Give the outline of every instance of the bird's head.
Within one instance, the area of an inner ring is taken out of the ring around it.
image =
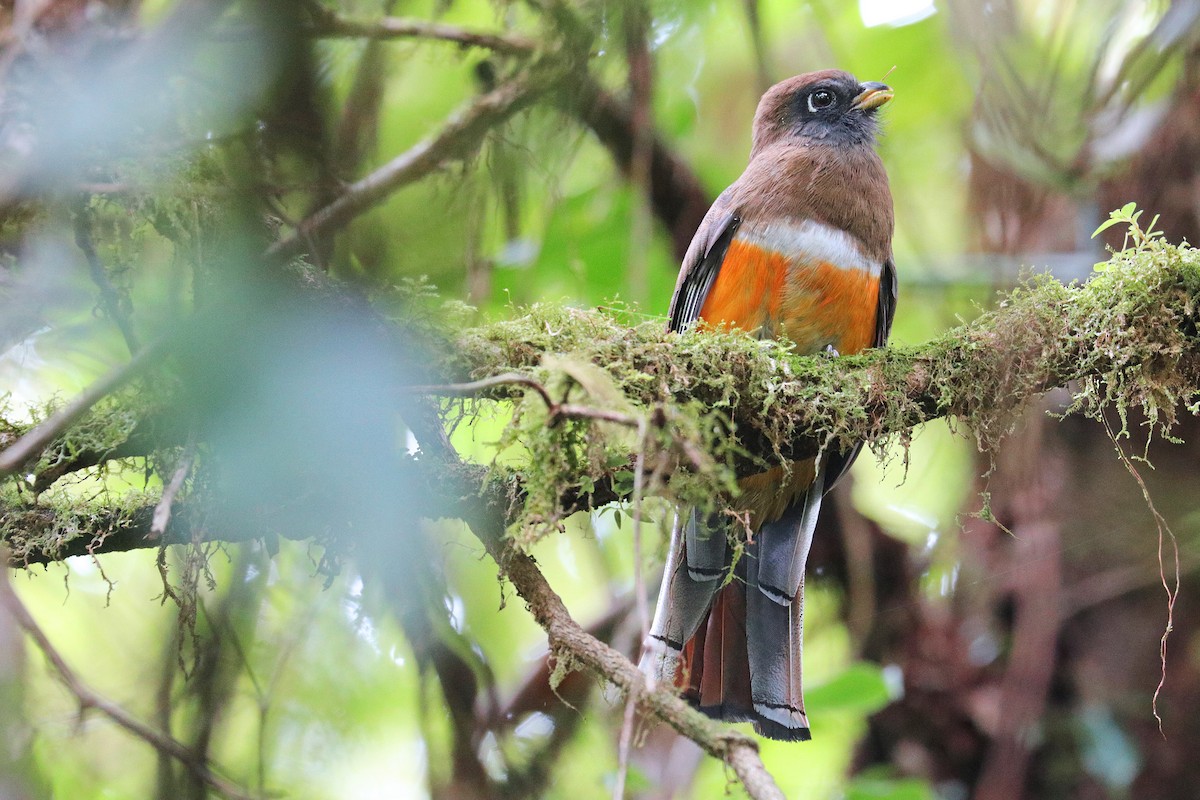
[[[879,82],[859,82],[852,74],[837,70],[825,70],[796,76],[781,82],[770,88],[761,99],[755,116],[752,155],[770,145],[782,141],[794,141],[801,144],[817,142],[834,146],[873,145],[878,131],[877,110],[893,98],[891,87]]]

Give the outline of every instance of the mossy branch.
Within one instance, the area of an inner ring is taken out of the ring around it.
[[[994,310],[923,345],[891,348],[843,358],[797,356],[781,344],[726,332],[664,333],[658,320],[629,326],[616,314],[546,305],[533,306],[521,317],[466,331],[447,348],[450,375],[471,380],[515,372],[565,391],[587,394],[594,405],[603,405],[603,397],[619,396],[624,410],[677,409],[681,418],[709,409],[723,413],[736,433],[738,448],[724,447],[724,461],[740,475],[763,468],[763,463],[812,456],[824,447],[846,448],[861,440],[871,442],[939,417],[954,416],[968,424],[984,447],[992,446],[1009,428],[1015,412],[1036,396],[1054,387],[1074,385],[1072,410],[1097,415],[1110,408],[1121,414],[1136,406],[1165,430],[1173,423],[1178,408],[1196,403],[1200,386],[1200,343],[1196,321],[1200,299],[1200,252],[1155,241],[1116,255],[1084,285],[1065,286],[1049,277],[1033,279],[1004,298]],[[490,387],[490,397],[511,399],[530,411],[539,400],[518,384]],[[709,429],[697,444],[720,458],[726,431]],[[592,372],[580,377],[581,365],[600,369],[610,382],[603,387]]]
[[[1151,240],[1116,255],[1084,285],[1064,286],[1048,278],[1034,280],[1004,298],[995,310],[928,343],[840,358],[797,356],[782,345],[728,332],[665,333],[657,320],[631,325],[617,313],[538,305],[514,319],[472,328],[445,309],[415,328],[442,342],[436,371],[449,383],[517,373],[529,380],[485,381],[478,391],[513,404],[513,417],[504,443],[524,446],[525,458],[502,468],[472,467],[472,479],[508,492],[507,520],[529,536],[552,529],[568,513],[628,497],[631,486],[630,454],[639,444],[630,428],[604,419],[644,419],[651,434],[646,470],[662,479],[646,488],[685,502],[709,502],[733,488],[736,477],[771,463],[812,455],[822,447],[846,447],[863,440],[871,442],[941,416],[954,415],[969,425],[983,447],[992,446],[1008,429],[1017,409],[1048,388],[1072,384],[1075,410],[1094,415],[1140,408],[1160,432],[1168,432],[1179,408],[1195,410],[1200,396],[1200,342],[1196,321],[1200,300],[1200,251]],[[77,509],[62,509],[68,522],[49,529],[98,540],[113,532],[107,516]],[[31,510],[14,504],[5,510],[4,539],[13,536]],[[56,542],[33,560],[51,559],[79,551]],[[471,400],[445,400],[444,414],[472,413]],[[88,449],[122,456],[121,441]],[[562,407],[602,410],[603,414],[562,415]],[[86,519],[98,522],[89,537]],[[122,536],[119,547],[137,544]]]

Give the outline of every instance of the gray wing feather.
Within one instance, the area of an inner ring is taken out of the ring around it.
[[[715,281],[728,249],[741,222],[740,216],[726,209],[720,196],[707,213],[685,256],[668,313],[668,329],[672,331],[686,330],[698,319],[705,301]]]

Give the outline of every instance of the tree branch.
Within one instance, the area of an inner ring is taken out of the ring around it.
[[[518,550],[504,534],[505,504],[503,497],[482,498],[475,495],[464,499],[465,507],[460,509],[469,526],[525,601],[531,614],[547,634],[552,652],[572,663],[578,663],[617,687],[625,697],[633,696],[639,708],[666,723],[695,742],[708,753],[730,765],[754,800],[783,800],[784,796],[760,760],[756,740],[710,719],[666,688],[649,689],[645,677],[634,664],[617,651],[586,632],[571,617],[561,599],[549,584],[530,556]]]
[[[739,474],[761,469],[764,461],[809,458],[825,447],[847,447],[952,414],[967,421],[983,445],[993,445],[1008,428],[1012,413],[1043,391],[1084,380],[1076,399],[1084,409],[1145,404],[1169,424],[1180,402],[1192,403],[1200,387],[1200,252],[1163,245],[1158,250],[1120,253],[1086,285],[1066,287],[1046,277],[1009,295],[998,308],[923,345],[874,350],[852,357],[797,356],[781,344],[721,332],[666,334],[656,322],[633,327],[598,312],[534,305],[525,317],[462,333],[446,350],[452,353],[446,367],[451,376],[478,379],[491,374],[516,372],[545,381],[544,356],[553,352],[603,368],[633,407],[694,405],[726,410],[746,456],[734,459]],[[490,395],[512,399],[521,394],[501,387]]]
[[[432,39],[455,43],[464,47],[476,47],[488,49],[504,55],[525,56],[532,54],[538,47],[536,40],[517,34],[486,32],[426,20],[386,17],[372,21],[356,20],[344,17],[314,2],[309,8],[314,20],[309,33],[320,38],[364,38],[374,40],[386,40],[406,38]]]
[[[128,732],[152,746],[159,752],[178,760],[197,780],[219,794],[232,798],[245,798],[249,800],[250,796],[238,787],[213,772],[207,762],[181,742],[143,723],[120,706],[99,695],[82,682],[51,643],[7,581],[0,581],[0,603],[43,653],[52,669],[79,704],[81,714],[90,709],[94,709]]]
[[[143,349],[128,362],[114,369],[90,386],[76,398],[0,452],[0,479],[13,474],[34,460],[58,437],[100,401],[120,388],[158,360],[166,350],[167,340],[162,340]]]
[[[92,210],[90,206],[90,197],[83,193],[76,201],[73,207],[75,238],[76,244],[83,253],[88,264],[90,274],[100,293],[100,302],[105,312],[121,332],[131,356],[135,355],[142,349],[129,315],[124,307],[121,296],[108,277],[108,273],[95,247],[92,229]]]
[[[541,366],[546,353],[567,353],[570,359],[603,368],[623,396],[623,409],[612,420],[632,424],[655,407],[664,409],[665,434],[684,455],[683,466],[695,470],[712,461],[705,448],[730,445],[729,430],[737,434],[734,466],[743,473],[762,469],[764,462],[815,455],[821,446],[841,446],[898,432],[943,415],[958,414],[972,425],[982,444],[991,444],[1007,430],[1012,411],[1045,389],[1078,381],[1077,400],[1095,412],[1105,405],[1145,405],[1161,422],[1170,423],[1179,405],[1194,402],[1200,382],[1200,336],[1196,333],[1200,301],[1200,255],[1194,249],[1165,247],[1155,252],[1120,254],[1086,286],[1066,287],[1048,280],[1007,297],[998,309],[923,346],[875,351],[854,358],[798,357],[773,343],[733,334],[666,334],[656,322],[632,328],[601,313],[536,305],[525,317],[463,332],[444,346],[436,369],[449,378],[497,377],[444,389],[519,400],[531,385],[545,389],[548,370]],[[0,537],[11,540],[17,563],[40,563],[73,555],[145,546],[150,519],[142,511],[58,512],[44,505],[11,504],[0,509]],[[98,389],[0,452],[0,474],[12,474],[64,430],[98,397]],[[625,463],[585,482],[561,486],[557,505],[563,515],[623,499],[618,472],[631,468]],[[485,467],[464,467],[455,477],[487,491],[509,491],[518,504],[523,494],[519,476],[491,477]],[[696,407],[726,411],[730,424],[672,428],[696,417]],[[586,407],[574,402],[567,410],[586,421],[612,409],[598,395]],[[134,429],[141,448],[153,448],[153,418],[148,414]],[[428,515],[441,513],[433,499],[447,497],[436,476],[430,482]],[[80,459],[80,468],[128,452],[119,442],[110,452]],[[236,540],[254,537],[251,525],[239,525]],[[219,527],[205,535],[223,539]],[[431,433],[417,434],[425,447]],[[186,532],[186,512],[179,522]]]
[[[646,130],[649,150],[649,188],[651,205],[655,215],[668,230],[676,259],[682,260],[694,234],[712,202],[712,198],[688,163],[684,160],[654,130]],[[608,151],[614,162],[627,177],[635,175],[639,140],[632,107],[609,92],[591,75],[583,75],[571,92],[557,93],[553,99],[561,110],[585,124]]]
[[[180,544],[189,542],[191,529],[187,521],[188,515],[180,507],[174,510],[174,521],[162,538],[154,539],[152,532],[153,518],[156,506],[144,506],[129,510],[113,509],[103,512],[72,514],[67,510],[32,504],[27,506],[9,505],[0,502],[0,545],[5,546],[8,565],[16,567],[51,563],[71,557],[154,547],[166,544]]]
[[[466,158],[478,148],[489,131],[532,103],[566,74],[566,58],[547,55],[533,63],[528,70],[468,103],[451,116],[440,132],[424,140],[365,177],[347,186],[339,197],[301,221],[295,232],[273,244],[267,251],[267,256],[292,256],[302,250],[305,243],[318,233],[339,227],[372,208],[398,189],[441,168],[445,163]]]

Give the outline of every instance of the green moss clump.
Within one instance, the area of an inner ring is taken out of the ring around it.
[[[0,543],[8,548],[10,563],[26,565],[58,561],[69,556],[88,553],[113,536],[148,530],[149,519],[157,499],[154,493],[144,492],[103,493],[98,496],[81,496],[58,489],[42,494],[36,502],[31,502],[9,483],[0,490]]]
[[[541,304],[526,308],[521,316],[456,333],[446,364],[456,380],[473,380],[513,371],[534,379],[547,389],[554,404],[572,403],[621,413],[641,422],[642,429],[589,419],[554,420],[541,393],[516,384],[496,388],[489,396],[515,403],[502,445],[519,445],[526,455],[514,467],[527,489],[522,539],[533,539],[559,524],[559,497],[588,491],[604,480],[628,499],[637,451],[643,452],[648,490],[716,511],[736,495],[736,478],[821,448],[845,449],[863,441],[874,444],[932,418],[952,416],[964,423],[984,450],[994,448],[1029,401],[1052,387],[1073,385],[1071,409],[1099,419],[1110,408],[1127,420],[1130,409],[1141,408],[1158,434],[1168,435],[1180,407],[1196,412],[1200,399],[1200,341],[1197,337],[1197,310],[1200,305],[1200,253],[1187,246],[1172,246],[1153,236],[1141,236],[1130,249],[1114,254],[1087,283],[1066,286],[1048,276],[1034,277],[1003,298],[994,310],[925,344],[838,358],[796,355],[786,343],[758,340],[737,331],[699,331],[668,335],[659,321],[630,324],[617,313]]]

